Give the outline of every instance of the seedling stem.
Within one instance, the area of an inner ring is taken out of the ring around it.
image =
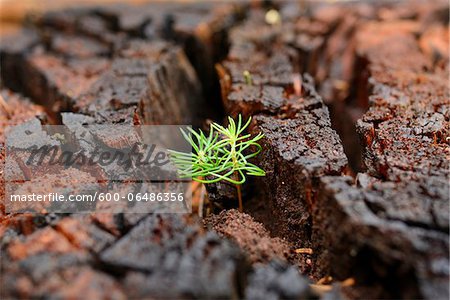
[[[240,185],[246,181],[246,176],[265,176],[265,171],[254,164],[248,161],[257,155],[262,149],[258,142],[264,136],[261,132],[255,136],[244,133],[245,129],[250,125],[251,117],[244,125],[240,114],[236,123],[231,117],[228,117],[228,126],[226,127],[216,123],[211,124],[210,131],[208,135],[199,130],[198,132],[192,129],[187,132],[181,131],[184,137],[192,146],[194,152],[186,153],[171,150],[170,153],[171,160],[178,169],[178,173],[181,178],[191,178],[196,181],[206,184],[216,183],[220,181],[227,181],[235,185],[236,187],[239,204],[239,211],[243,210],[242,192]]]

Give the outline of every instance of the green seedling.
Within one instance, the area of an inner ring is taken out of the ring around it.
[[[248,161],[261,152],[262,148],[258,141],[262,139],[264,135],[260,133],[255,136],[244,133],[245,129],[250,125],[251,117],[244,125],[240,114],[236,123],[231,117],[228,117],[229,125],[226,127],[216,123],[211,124],[209,134],[205,134],[200,130],[189,129],[188,132],[181,130],[184,137],[190,144],[193,148],[193,152],[189,153],[174,151],[170,151],[171,161],[176,165],[180,178],[190,178],[203,184],[214,183],[221,181],[226,181],[235,185],[237,190],[239,205],[239,210],[242,211],[242,196],[240,186],[246,182],[247,176],[265,176],[265,171]]]
[[[246,84],[248,85],[252,85],[253,83],[252,77],[250,72],[248,70],[244,70],[246,71],[243,71],[243,76]]]

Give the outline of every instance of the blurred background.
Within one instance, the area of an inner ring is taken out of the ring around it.
[[[0,34],[2,35],[12,33],[19,29],[26,15],[40,14],[45,11],[54,10],[62,8],[72,7],[91,6],[89,5],[116,3],[124,2],[137,4],[146,2],[150,2],[147,0],[126,0],[128,1],[120,0],[78,0],[76,1],[68,0],[0,0]],[[163,0],[153,0],[153,2],[166,2]]]
[[[79,0],[75,1],[69,0],[0,0],[0,35],[11,33],[19,29],[26,15],[40,14],[45,11],[56,10],[62,8],[73,7],[90,6],[100,4],[129,3],[136,4],[148,2],[195,2],[195,0],[177,0],[173,1],[163,0]],[[332,2],[347,1],[349,0],[327,0],[327,2]],[[215,0],[201,0],[210,2]],[[241,0],[245,2],[249,0]]]

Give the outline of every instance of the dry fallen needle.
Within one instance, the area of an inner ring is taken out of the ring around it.
[[[299,249],[295,249],[295,253],[300,254],[313,254],[313,250],[310,248],[297,248]]]
[[[321,284],[320,281],[324,282],[333,279],[330,277],[325,277],[320,280],[315,284],[310,284],[311,289],[315,292],[320,295],[322,295],[332,290],[333,286],[332,284]],[[353,278],[348,278],[345,280],[338,283],[343,287],[346,287],[351,286],[355,284],[355,279]]]

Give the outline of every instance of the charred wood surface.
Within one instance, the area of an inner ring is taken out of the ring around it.
[[[328,297],[370,298],[448,298],[449,262],[449,168],[448,161],[450,96],[448,86],[448,2],[342,3],[333,5],[319,2],[243,3],[153,3],[140,6],[118,5],[56,11],[34,18],[20,34],[3,39],[0,46],[3,103],[0,108],[0,199],[4,199],[3,181],[5,160],[4,131],[7,125],[25,124],[31,128],[40,124],[202,124],[205,118],[220,119],[224,115],[253,117],[250,133],[264,133],[263,152],[253,161],[267,171],[267,177],[254,179],[244,189],[246,215],[230,209],[208,219],[204,228],[199,220],[191,216],[131,213],[72,214],[26,213],[7,214],[2,202],[0,216],[1,274],[2,298],[77,298],[82,290],[88,298],[274,298],[316,298],[303,274],[315,280],[331,275],[336,283]],[[26,183],[46,190],[70,186],[70,177],[86,183],[111,171],[106,169],[36,169],[42,179]],[[223,207],[230,207],[235,194],[228,186],[208,187],[211,199],[228,199]],[[119,143],[113,134],[103,137],[105,143]],[[343,284],[349,277],[353,284]]]

